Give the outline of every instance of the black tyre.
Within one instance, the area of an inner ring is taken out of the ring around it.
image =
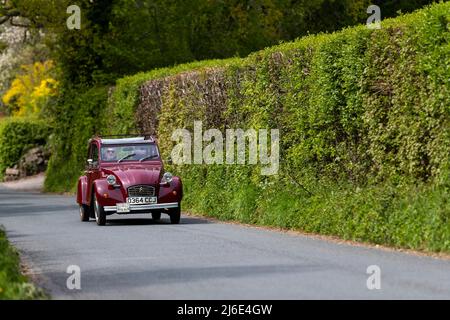
[[[170,209],[170,213],[169,213],[171,224],[178,224],[180,223],[181,213],[181,208],[180,206],[177,208]]]
[[[161,218],[161,212],[152,212],[152,219],[155,221],[159,221]]]
[[[98,226],[104,226],[106,223],[106,214],[104,210],[103,206],[100,205],[97,200],[96,195],[94,195],[94,206],[95,218]]]
[[[80,216],[80,220],[83,222],[88,222],[90,217],[89,206],[82,204],[81,206],[80,204],[79,210]]]

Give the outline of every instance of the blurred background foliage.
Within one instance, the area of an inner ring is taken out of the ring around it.
[[[35,45],[36,41],[44,44],[41,54],[27,64],[52,58],[60,68],[60,79],[69,86],[73,84],[112,84],[119,77],[166,66],[198,60],[244,56],[259,49],[313,33],[330,31],[365,22],[368,16],[366,10],[371,3],[381,6],[383,18],[395,16],[399,11],[408,12],[433,2],[429,0],[393,0],[389,1],[357,0],[234,0],[227,1],[211,0],[181,0],[175,1],[153,0],[81,0],[77,1],[61,0],[3,0],[0,5],[0,25],[3,21],[3,28],[19,28],[17,32],[25,33],[21,43]],[[80,5],[82,15],[82,30],[70,30],[66,27],[67,7],[72,4]],[[11,72],[16,74],[18,65]]]
[[[51,98],[57,95],[58,82],[52,76],[52,72],[54,68],[53,61],[48,60],[43,63],[37,62],[31,65],[25,65],[21,66],[21,73],[16,76],[9,89],[3,96],[2,100],[6,107],[9,108],[14,116],[28,116],[39,115],[44,112]]]

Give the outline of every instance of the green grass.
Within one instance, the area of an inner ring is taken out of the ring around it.
[[[22,300],[43,299],[47,298],[43,291],[32,284],[20,271],[20,261],[18,253],[9,243],[7,239],[4,231],[0,228],[0,300]]]
[[[324,180],[306,185],[311,194],[296,186],[294,182],[288,178],[273,178],[264,183],[254,184],[245,175],[237,176],[233,170],[221,168],[210,169],[201,177],[195,169],[178,170],[174,167],[169,169],[182,176],[185,190],[185,196],[182,206],[188,212],[212,217],[224,221],[230,220],[245,223],[338,237],[342,239],[429,252],[450,252],[450,174],[445,175],[441,182],[433,183],[401,182],[393,180],[374,185],[356,186],[350,183],[337,183]],[[218,183],[219,178],[226,183]]]

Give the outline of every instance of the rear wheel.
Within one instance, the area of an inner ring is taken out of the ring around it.
[[[169,214],[170,218],[171,224],[178,224],[180,223],[181,213],[181,208],[179,205],[179,207],[171,209],[170,210]]]
[[[89,221],[90,216],[89,207],[87,205],[81,204],[79,208],[80,218],[80,219],[82,222],[86,222]]]
[[[106,214],[103,207],[98,203],[96,195],[94,195],[94,206],[95,218],[98,226],[104,226],[106,223]]]
[[[161,218],[161,212],[152,212],[152,219],[155,221],[159,221]]]

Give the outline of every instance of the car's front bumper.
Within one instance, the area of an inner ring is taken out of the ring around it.
[[[180,207],[178,202],[174,202],[172,203],[161,203],[157,204],[137,205],[131,205],[130,203],[130,212],[124,213],[122,214],[139,213],[144,213],[149,212],[153,210],[159,210],[176,208]],[[110,214],[115,213],[117,213],[117,206],[105,206],[104,209],[105,212]]]

